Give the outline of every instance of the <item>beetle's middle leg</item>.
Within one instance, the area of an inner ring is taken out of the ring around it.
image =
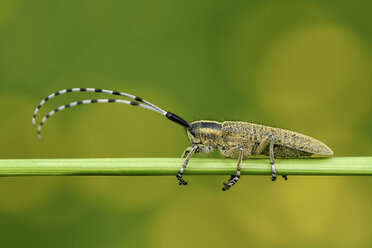
[[[233,174],[230,178],[228,182],[229,183],[223,183],[225,186],[221,189],[224,191],[228,190],[232,186],[236,184],[240,177],[241,173],[241,164],[243,157],[243,148],[240,146],[237,147],[239,152],[237,167],[237,171],[235,177]]]
[[[183,156],[188,152],[187,156],[184,162],[179,170],[177,175],[176,176],[178,180],[179,185],[187,185],[187,183],[183,178],[183,172],[187,165],[191,157],[196,151],[199,147],[200,146],[196,145],[192,147],[188,147],[184,152],[182,156]]]

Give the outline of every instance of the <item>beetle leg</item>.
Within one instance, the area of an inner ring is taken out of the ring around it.
[[[186,155],[191,151],[193,147],[187,147],[183,153],[182,154],[181,158],[186,158]]]
[[[255,150],[253,153],[254,155],[258,155],[262,154],[262,153],[265,149],[270,143],[271,139],[268,137],[264,138],[263,140]]]
[[[274,153],[274,145],[273,141],[270,142],[269,153],[270,161],[272,173],[272,177],[271,180],[274,181],[275,181],[277,177],[276,174],[275,164]]]
[[[271,137],[266,137],[259,145],[253,153],[254,155],[258,155],[262,154],[262,153],[268,145],[270,145],[269,150],[270,162],[272,169],[272,178],[271,176],[272,181],[275,181],[277,177],[276,174],[275,164],[274,153],[274,145]],[[286,175],[282,175],[282,177],[286,180],[287,180],[287,176]]]
[[[237,166],[237,171],[235,177],[233,174],[230,178],[228,182],[229,183],[223,183],[223,185],[226,185],[221,189],[224,191],[228,190],[232,186],[236,184],[240,177],[241,173],[241,164],[243,157],[243,148],[240,146],[238,146],[239,154]]]
[[[260,155],[265,149],[269,144],[269,153],[271,167],[272,173],[271,181],[275,181],[277,177],[276,172],[275,166],[274,151],[274,144],[271,137],[266,137],[259,145],[254,152],[255,155]],[[286,180],[288,180],[287,179],[286,175],[281,176]]]
[[[183,172],[187,165],[191,157],[199,147],[197,144],[190,149],[188,154],[184,162],[179,170],[177,175],[176,176],[178,180],[179,185],[187,185],[187,183],[184,179],[183,181]],[[190,147],[186,149],[184,153],[187,152]]]

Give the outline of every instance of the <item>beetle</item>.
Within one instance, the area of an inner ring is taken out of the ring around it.
[[[35,110],[32,120],[33,125],[35,125],[38,112],[45,103],[56,96],[73,92],[92,92],[109,94],[119,96],[127,97],[135,101],[122,100],[120,99],[91,99],[73,102],[59,107],[49,112],[41,121],[38,127],[37,133],[40,140],[42,127],[46,120],[57,112],[65,109],[83,104],[100,103],[122,103],[147,109],[163,115],[172,121],[184,127],[191,144],[183,153],[182,156],[185,160],[176,175],[179,185],[187,185],[187,183],[183,178],[183,174],[192,155],[198,152],[208,153],[217,148],[224,157],[230,158],[234,158],[238,160],[236,174],[231,176],[227,183],[224,183],[223,191],[228,190],[237,183],[241,175],[241,164],[243,159],[247,159],[254,155],[264,155],[268,156],[270,161],[272,174],[271,181],[275,181],[277,177],[275,166],[275,158],[287,158],[306,157],[314,154],[321,155],[332,155],[333,151],[328,146],[316,139],[293,131],[251,123],[239,121],[228,121],[220,122],[204,120],[197,121],[190,123],[174,113],[165,111],[153,104],[139,97],[129,94],[116,91],[93,88],[73,88],[59,91],[54,93],[43,99]],[[284,179],[287,180],[287,176],[283,175]]]

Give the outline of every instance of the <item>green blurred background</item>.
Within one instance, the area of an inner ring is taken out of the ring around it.
[[[372,156],[372,103],[370,99],[372,90],[372,5],[370,1],[146,1],[94,1],[0,0],[0,158],[11,158],[178,157],[189,143],[183,129],[153,112],[124,105],[105,104],[79,107],[60,113],[49,120],[43,131],[43,142],[37,139],[31,120],[34,109],[43,98],[57,90],[73,87],[95,87],[122,91],[138,95],[191,121],[200,119],[249,121],[298,131],[322,140],[334,150],[336,156]],[[246,176],[229,192],[222,192],[221,187],[227,176],[187,176],[188,187],[178,187],[175,177],[54,177],[0,178],[0,247],[190,247],[222,246],[299,247],[370,247],[372,243],[370,224],[372,220],[371,177],[292,177],[272,183],[268,176]],[[62,104],[79,99],[103,97],[88,93],[75,93],[53,99],[40,111],[42,115]]]

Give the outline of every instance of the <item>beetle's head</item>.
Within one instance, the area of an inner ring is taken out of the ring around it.
[[[200,134],[200,130],[201,122],[195,122],[191,123],[189,128],[186,129],[188,137],[190,141],[193,145],[200,144],[201,144]]]
[[[222,125],[220,123],[213,121],[197,121],[191,123],[189,128],[187,128],[187,134],[190,140],[193,145],[199,145],[204,151],[203,147],[208,150],[213,149],[210,147],[214,147],[216,143],[218,138],[219,138]]]

